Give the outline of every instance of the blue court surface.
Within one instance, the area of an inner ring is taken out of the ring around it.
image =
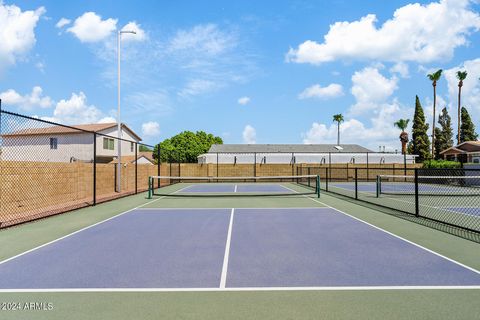
[[[460,213],[466,214],[474,216],[480,216],[480,208],[478,207],[449,207],[444,209],[455,212]]]
[[[314,208],[246,209],[136,209],[56,241],[0,263],[0,289],[117,288],[192,288],[228,289],[232,288],[347,287],[400,286],[480,286],[480,272],[448,259],[331,208]]]
[[[213,184],[207,183],[209,184],[197,184],[185,187],[178,193],[256,193],[260,192],[265,193],[294,193],[294,191],[283,186],[278,184],[261,184],[257,183],[251,184],[247,184],[243,183],[239,184],[228,184],[222,183],[218,184],[212,183]]]

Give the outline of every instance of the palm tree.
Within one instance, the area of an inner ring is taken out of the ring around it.
[[[394,126],[398,128],[402,131],[399,137],[402,144],[402,154],[406,154],[406,146],[408,142],[408,133],[404,131],[407,127],[410,120],[411,119],[400,119],[394,123]]]
[[[458,144],[460,144],[461,118],[461,89],[463,85],[463,80],[465,80],[467,76],[467,72],[465,71],[458,71],[456,75],[458,80],[459,80],[458,87],[459,87],[458,94],[458,131],[457,140]]]
[[[343,122],[344,122],[344,118],[342,114],[337,114],[333,115],[333,121],[336,122],[337,122],[337,145],[340,145],[340,123]]]
[[[443,70],[441,69],[440,69],[435,72],[431,74],[426,75],[432,83],[434,95],[433,102],[433,107],[432,136],[432,155],[434,154],[435,136],[435,123],[436,103],[436,86],[437,82],[440,78]]]

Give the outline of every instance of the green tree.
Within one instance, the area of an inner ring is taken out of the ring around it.
[[[155,146],[153,157],[157,162],[158,149],[160,146],[160,158],[162,162],[172,162],[193,163],[197,163],[197,158],[200,154],[205,153],[209,150],[212,144],[223,144],[222,138],[201,131],[193,132],[189,131],[184,131],[168,139],[166,139]]]
[[[430,158],[430,143],[427,132],[429,127],[425,120],[424,112],[419,99],[417,95],[416,97],[415,110],[412,128],[412,136],[411,153],[417,155],[418,155],[417,162],[422,162]]]
[[[440,152],[441,152],[453,146],[453,130],[451,124],[451,118],[446,107],[444,107],[441,112],[439,116],[438,122],[441,128],[435,128],[435,133],[436,137],[435,142],[435,159],[441,159]]]
[[[336,114],[334,115],[333,116],[333,121],[336,122],[337,122],[337,144],[339,147],[340,143],[340,125],[343,121],[344,123],[344,118],[342,114]]]
[[[432,80],[433,91],[434,95],[433,96],[433,118],[432,122],[433,126],[432,127],[432,154],[434,154],[435,140],[435,126],[436,106],[436,88],[437,82],[440,78],[442,73],[442,69],[440,69],[435,72],[427,75],[427,76],[431,82]]]
[[[460,135],[461,117],[461,91],[463,84],[463,80],[465,80],[467,76],[467,72],[465,71],[458,71],[456,74],[458,81],[459,79],[458,88],[458,108],[457,112],[458,116],[457,118],[458,122],[457,141],[459,145],[460,143],[460,139],[461,133]]]
[[[407,151],[406,148],[409,138],[408,137],[408,133],[406,132],[405,131],[407,127],[410,120],[411,119],[400,119],[394,123],[394,126],[398,128],[402,131],[399,137],[402,145],[402,154],[406,154]]]
[[[461,109],[461,118],[460,139],[460,143],[467,141],[476,141],[478,137],[478,135],[475,131],[475,127],[467,110],[464,106]]]
[[[142,152],[152,152],[153,150],[148,147],[144,145],[139,145],[139,151]]]

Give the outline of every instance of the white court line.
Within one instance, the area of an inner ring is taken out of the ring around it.
[[[227,209],[231,210],[231,207],[206,207],[202,208],[190,207],[182,207],[184,208],[177,207],[167,208],[169,207],[165,207],[157,208],[150,207],[146,208],[141,208],[141,210],[151,210],[155,211],[156,210],[160,211],[183,210],[204,210]],[[289,210],[294,209],[292,210],[299,209],[318,209],[331,210],[331,208],[323,206],[324,207],[260,207],[262,208],[254,207],[238,207],[235,209],[240,210],[246,209],[261,210]]]
[[[127,213],[131,212],[144,206],[150,204],[166,197],[167,196],[163,196],[158,198],[151,201],[145,203],[129,210],[125,211],[106,219],[73,232],[61,237],[48,242],[43,244],[11,257],[4,260],[0,261],[0,265],[29,253],[30,253],[46,246],[54,243],[64,239],[91,228],[106,222],[119,217]],[[180,191],[185,188],[182,188],[172,193],[172,194]]]
[[[313,201],[326,206],[331,209],[341,213],[367,225],[397,238],[410,244],[440,257],[458,265],[471,271],[480,275],[480,271],[474,268],[468,266],[460,262],[445,256],[439,253],[425,247],[412,241],[406,239],[393,233],[374,225],[342,211],[316,199],[303,195],[305,197]],[[297,192],[295,190],[291,189],[290,190]]]
[[[234,193],[238,192],[237,191],[237,184],[235,184],[234,189]]]
[[[224,259],[222,269],[220,285],[220,288],[223,289],[226,287],[226,283],[228,267],[229,255],[231,243],[231,239],[233,223],[235,209],[233,207],[231,210],[230,219],[227,236],[226,244],[225,248]]]
[[[470,286],[342,286],[334,287],[336,286],[298,287],[242,287],[220,288],[70,288],[48,289],[0,289],[0,293],[54,293],[63,292],[67,293],[84,292],[86,293],[91,292],[212,292],[235,291],[370,291],[393,290],[480,290],[480,286],[476,285]]]

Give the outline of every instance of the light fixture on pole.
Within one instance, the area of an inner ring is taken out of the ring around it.
[[[117,98],[118,102],[117,115],[117,129],[118,137],[117,170],[117,192],[121,192],[121,145],[122,131],[120,113],[120,75],[121,53],[120,55],[121,47],[121,35],[125,33],[136,34],[136,31],[118,30],[117,40],[118,68],[118,74],[117,83],[118,87]]]

